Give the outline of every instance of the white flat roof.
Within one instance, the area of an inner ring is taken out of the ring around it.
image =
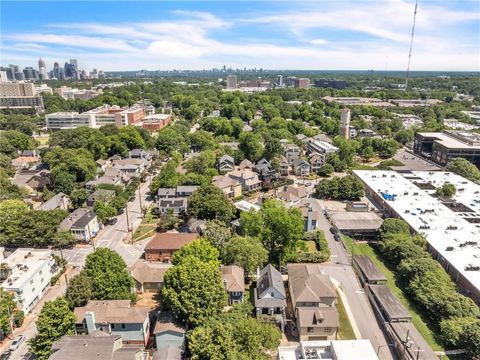
[[[28,248],[21,248],[16,250],[9,256],[5,259],[1,261],[2,264],[6,264],[12,271],[11,275],[1,284],[2,288],[7,289],[14,289],[21,288],[23,284],[29,280],[32,276],[42,268],[46,261],[53,261],[51,258],[51,251],[49,250],[34,249]],[[10,279],[12,282],[8,283]]]
[[[399,173],[392,171],[374,171],[354,170],[354,172],[367,186],[378,194],[396,195],[394,200],[386,200],[391,208],[416,231],[425,235],[426,240],[429,244],[433,248],[475,288],[480,290],[480,271],[466,271],[465,268],[469,266],[480,266],[480,223],[471,223],[465,219],[480,218],[480,186],[462,177],[450,172],[436,172],[414,171],[410,173]],[[443,204],[441,200],[430,195],[435,193],[435,189],[431,190],[423,190],[413,183],[430,183],[436,188],[447,182],[454,184],[457,189],[456,194],[452,197],[455,201],[468,207],[469,211],[455,212]],[[467,242],[474,242],[468,245]]]
[[[361,340],[335,340],[313,341],[301,341],[299,346],[280,346],[278,349],[278,360],[302,360],[306,359],[339,360],[379,360],[372,345],[369,340],[365,339]]]
[[[339,149],[339,148],[327,142],[319,140],[314,140],[309,143],[313,144],[318,147],[325,150],[326,151],[338,151]]]

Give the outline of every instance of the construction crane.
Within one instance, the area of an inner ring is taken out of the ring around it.
[[[415,7],[411,35],[409,52],[408,59],[407,70],[406,74],[405,91],[406,89],[407,91],[410,72],[410,67],[412,52],[414,35],[416,20],[417,10],[418,4],[418,0],[416,0],[415,3]]]

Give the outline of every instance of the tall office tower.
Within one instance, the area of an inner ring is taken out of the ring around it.
[[[233,89],[237,88],[237,75],[228,75],[227,78],[227,89]]]
[[[77,71],[78,73],[78,63],[77,59],[70,59],[70,64],[75,66],[75,68]]]
[[[7,73],[5,70],[0,70],[0,83],[4,83],[8,82],[8,78]],[[1,69],[3,69],[2,67]]]
[[[295,84],[295,87],[306,89],[308,89],[310,86],[310,79],[306,78],[300,78],[299,80],[298,78]]]
[[[54,64],[53,73],[55,78],[59,80],[63,80],[65,77],[64,69],[59,66],[58,62],[55,62]]]
[[[39,78],[39,74],[37,70],[31,67],[25,67],[23,71],[25,81],[26,80],[38,80]]]
[[[11,67],[0,67],[0,70],[5,72],[7,79],[7,81],[11,81],[15,80],[14,72],[13,71]]]
[[[46,67],[44,60],[41,59],[41,57],[38,61],[39,75],[40,79],[43,80],[48,79],[48,75]]]
[[[10,64],[9,63],[9,68],[10,68],[13,74],[13,76],[12,81],[19,80],[23,80],[25,79],[24,74],[20,69],[18,65]]]
[[[64,68],[65,78],[74,79],[78,79],[78,75],[77,70],[74,64],[69,64],[67,61],[64,66]]]
[[[278,75],[278,85],[279,87],[283,87],[283,77],[282,75]]]
[[[350,109],[345,108],[347,109],[342,109],[341,114],[340,133],[340,135],[346,139],[349,139],[350,135],[350,123],[351,113]]]

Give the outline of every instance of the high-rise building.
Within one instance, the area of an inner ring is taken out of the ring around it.
[[[24,80],[25,78],[24,74],[20,69],[18,65],[10,64],[9,63],[9,68],[10,68],[13,74],[13,76],[12,81],[19,80]]]
[[[0,67],[1,72],[2,71],[5,71],[7,77],[7,81],[14,81],[15,79],[15,77],[13,69],[10,67]]]
[[[0,70],[0,83],[4,83],[8,82],[8,78],[7,73],[5,70]]]
[[[283,77],[282,75],[278,75],[278,85],[279,87],[283,87]]]
[[[237,75],[228,75],[227,78],[227,89],[232,89],[237,88]]]
[[[0,109],[25,109],[34,108],[38,112],[43,110],[43,102],[42,97],[37,95],[35,87],[33,83],[17,82],[0,83]]]
[[[310,86],[310,79],[306,78],[300,78],[296,80],[295,87],[303,89],[308,89]]]
[[[0,97],[10,97],[31,96],[35,96],[36,92],[35,87],[33,83],[11,82],[8,82],[0,84]]]
[[[346,109],[342,109],[341,114],[340,131],[340,135],[346,139],[349,139],[350,135],[350,123],[351,113],[350,109],[344,108]]]
[[[37,70],[31,67],[25,67],[23,71],[25,81],[26,80],[38,80],[39,78],[39,74]]]
[[[54,64],[53,73],[54,77],[59,80],[63,80],[65,77],[64,69],[60,67],[58,62],[55,62]]]
[[[45,62],[41,58],[38,60],[39,76],[41,80],[43,80],[48,79],[48,75]]]
[[[74,64],[70,64],[67,62],[65,62],[64,69],[65,78],[70,79],[78,79],[77,69],[76,68]]]
[[[77,59],[70,59],[70,64],[75,66],[75,68],[78,72],[78,63]]]

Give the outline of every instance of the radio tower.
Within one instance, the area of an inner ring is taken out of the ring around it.
[[[409,52],[407,70],[406,75],[405,90],[407,90],[408,86],[409,77],[410,73],[410,66],[412,51],[414,35],[416,20],[417,10],[418,0],[416,0],[415,3],[415,7],[413,21],[412,29],[411,34],[411,38]]]

